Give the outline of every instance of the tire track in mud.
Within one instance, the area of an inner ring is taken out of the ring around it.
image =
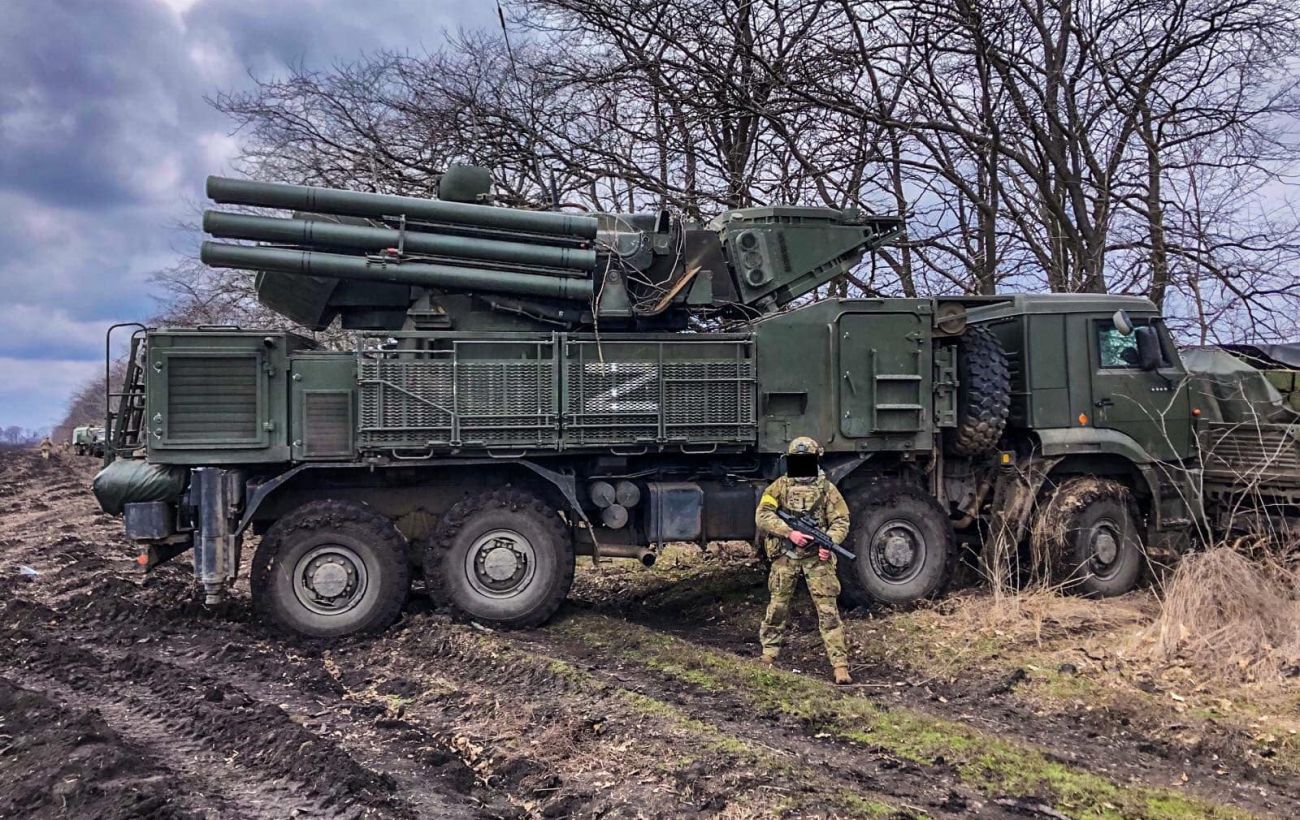
[[[377,637],[326,644],[278,638],[254,623],[244,587],[223,611],[210,611],[194,601],[189,570],[181,560],[140,579],[114,520],[100,516],[72,470],[47,468],[36,458],[7,466],[0,457],[0,643],[20,649],[0,659],[0,673],[44,688],[71,709],[80,703],[100,710],[111,727],[142,721],[140,732],[121,736],[145,754],[191,761],[164,771],[197,796],[182,808],[217,816],[257,816],[265,799],[278,799],[281,817],[294,805],[330,816],[672,816],[721,813],[729,817],[886,815],[1007,816],[1031,811],[1017,801],[1002,806],[964,783],[948,763],[917,763],[882,749],[824,734],[817,722],[754,707],[736,688],[697,686],[565,634],[566,619],[586,616],[580,603],[554,626],[523,633],[485,633],[432,614],[419,597],[396,627]],[[701,651],[745,653],[754,572],[735,579],[689,579],[677,598],[616,587],[587,613],[681,638]],[[707,584],[743,584],[744,600],[722,612]],[[789,656],[799,664],[818,656],[814,633],[792,644]],[[1179,770],[1176,763],[1153,758],[1155,768],[1134,773],[1144,781]],[[920,709],[921,692],[894,693],[880,701]],[[35,565],[44,575],[28,581],[9,572],[5,562]],[[946,706],[950,719],[969,722],[975,702]],[[863,680],[893,683],[902,672],[868,669]],[[1078,741],[1088,755],[1109,754],[1109,747]]]
[[[328,807],[330,783],[361,784],[373,799],[380,791],[389,796],[359,802],[363,815],[448,817],[509,816],[509,806],[495,804],[491,793],[470,797],[474,775],[440,740],[391,718],[384,710],[346,697],[349,692],[326,672],[319,647],[299,647],[290,642],[268,642],[245,623],[217,619],[196,605],[170,608],[140,600],[142,593],[176,593],[176,583],[151,591],[111,580],[61,599],[57,609],[19,597],[0,606],[0,636],[24,648],[19,656],[30,668],[52,670],[47,683],[67,688],[66,676],[77,685],[67,694],[70,700],[95,703],[106,715],[125,718],[142,713],[207,745],[225,743],[224,752],[206,762],[244,763],[239,751],[249,749],[270,760],[274,777],[290,779],[285,806],[298,804],[316,814],[329,813],[302,800],[301,794],[321,793]],[[77,669],[95,669],[134,692],[124,713],[115,688],[106,693],[88,685],[80,671],[68,672],[71,657]],[[294,756],[269,751],[260,734],[279,733],[281,744],[299,749]],[[242,720],[221,738],[231,704],[237,713],[252,712],[252,720]],[[51,637],[58,632],[77,636],[76,645]],[[164,739],[155,735],[137,738],[145,746]],[[179,704],[167,694],[179,690],[188,694]],[[310,743],[305,761],[301,750]],[[342,804],[358,801],[349,795]]]
[[[461,626],[434,631],[405,630],[389,649],[392,672],[410,681],[431,676],[456,690],[443,697],[457,710],[484,712],[485,700],[497,702],[506,710],[530,711],[530,721],[545,737],[489,750],[486,771],[525,792],[537,784],[536,772],[520,780],[517,770],[555,763],[554,749],[575,748],[562,764],[588,756],[607,766],[615,760],[608,751],[619,752],[618,770],[637,775],[640,783],[623,782],[621,795],[611,797],[598,793],[599,778],[586,778],[583,771],[571,772],[569,805],[544,807],[546,813],[580,806],[582,816],[632,813],[638,816],[679,816],[685,813],[723,811],[744,817],[780,814],[767,793],[788,793],[781,798],[791,812],[816,816],[860,816],[865,812],[906,816],[916,814],[869,779],[845,778],[802,755],[735,732],[709,717],[680,709],[661,692],[641,690],[595,676],[547,651],[500,633],[483,634]],[[558,786],[552,777],[540,780]]]
[[[165,770],[183,808],[200,816],[213,811],[219,816],[267,818],[297,815],[332,817],[358,816],[363,811],[337,812],[315,800],[302,799],[308,788],[303,784],[290,781],[268,780],[254,772],[247,772],[233,766],[230,759],[207,748],[187,734],[184,726],[161,717],[141,705],[138,698],[113,698],[91,694],[44,675],[7,669],[3,674],[25,688],[36,690],[65,704],[93,709],[110,728],[141,750],[148,749],[147,758],[167,760]],[[202,803],[196,803],[194,795],[202,795]]]
[[[981,816],[994,817],[1014,815],[988,803],[982,795],[959,782],[951,766],[922,766],[879,749],[833,742],[811,724],[770,709],[756,712],[753,705],[732,691],[704,688],[660,674],[645,666],[593,650],[591,646],[569,640],[551,628],[529,632],[505,633],[498,637],[525,652],[561,660],[607,684],[665,702],[720,732],[820,771],[834,772],[835,776],[884,797],[903,808],[936,817],[963,816],[978,807]]]
[[[5,630],[12,651],[0,661],[0,673],[26,687],[49,693],[64,703],[95,709],[114,731],[168,763],[191,790],[212,795],[242,817],[282,817],[291,812],[328,817],[413,817],[415,812],[391,796],[392,782],[361,766],[336,745],[302,728],[276,707],[258,701],[232,686],[129,651],[115,654],[84,648],[30,632]]]
[[[175,788],[178,779],[168,764],[111,729],[99,714],[91,710],[70,708],[53,701],[48,693],[22,687],[0,674],[0,781],[7,785],[0,793],[0,817],[48,816],[57,812],[62,816],[94,816],[111,820],[146,817],[162,820],[210,817],[212,811],[231,815],[230,806],[215,795],[206,795],[201,805],[189,790]]]

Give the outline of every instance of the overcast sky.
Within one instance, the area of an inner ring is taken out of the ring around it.
[[[48,427],[60,421],[69,394],[103,364],[103,332],[110,323],[147,318],[158,307],[149,295],[149,273],[170,265],[195,240],[174,227],[192,216],[207,174],[229,172],[238,137],[230,134],[230,122],[206,106],[204,96],[249,85],[249,74],[269,78],[293,63],[322,68],[374,49],[436,50],[449,29],[496,24],[493,0],[7,0],[0,12],[0,426]]]

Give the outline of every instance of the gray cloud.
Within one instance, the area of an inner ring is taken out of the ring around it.
[[[207,174],[227,172],[238,141],[228,133],[231,125],[205,104],[204,97],[249,85],[249,76],[270,77],[292,64],[322,68],[380,48],[417,51],[439,47],[446,29],[492,25],[496,14],[491,0],[406,0],[361,4],[348,0],[317,0],[311,3],[245,0],[9,0],[0,26],[0,224],[0,422],[42,427],[57,422],[72,374],[92,372],[102,352],[97,331],[113,321],[144,318],[157,309],[148,293],[150,273],[170,264],[197,239],[174,227],[192,218]],[[3,386],[47,384],[50,389],[17,391]],[[41,372],[59,374],[43,383]]]

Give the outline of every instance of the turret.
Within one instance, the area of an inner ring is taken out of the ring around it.
[[[586,215],[484,205],[491,179],[482,168],[451,168],[440,186],[441,200],[209,177],[207,191],[214,202],[293,211],[290,218],[208,211],[203,226],[212,237],[267,243],[249,246],[205,241],[201,257],[207,265],[258,271],[257,296],[269,307],[309,327],[323,328],[339,315],[345,327],[363,329],[421,328],[435,320],[443,327],[484,327],[484,312],[527,326],[585,327],[640,329],[684,327],[690,314],[740,318],[774,311],[853,268],[864,255],[898,234],[900,220],[865,215],[856,209],[769,207],[728,211],[708,227],[686,223],[670,213]]]

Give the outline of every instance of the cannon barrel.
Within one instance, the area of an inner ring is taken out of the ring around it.
[[[401,246],[406,253],[532,266],[554,270],[562,275],[574,275],[592,270],[596,264],[596,251],[592,249],[535,244],[346,224],[320,220],[279,218],[205,211],[203,229],[214,237],[251,240],[305,246],[319,246],[374,251]]]
[[[550,237],[552,242],[574,242],[595,239],[598,222],[592,217],[543,211],[535,211],[316,187],[252,181],[210,176],[207,181],[207,197],[220,203],[377,218],[405,216],[409,220],[419,220],[459,227],[467,230],[478,229],[495,232],[511,232],[539,237]]]
[[[278,248],[246,246],[203,242],[200,259],[210,266],[413,285],[441,289],[477,292],[481,291],[576,300],[590,300],[594,293],[591,279],[549,276],[419,262],[385,262],[354,256]]]

